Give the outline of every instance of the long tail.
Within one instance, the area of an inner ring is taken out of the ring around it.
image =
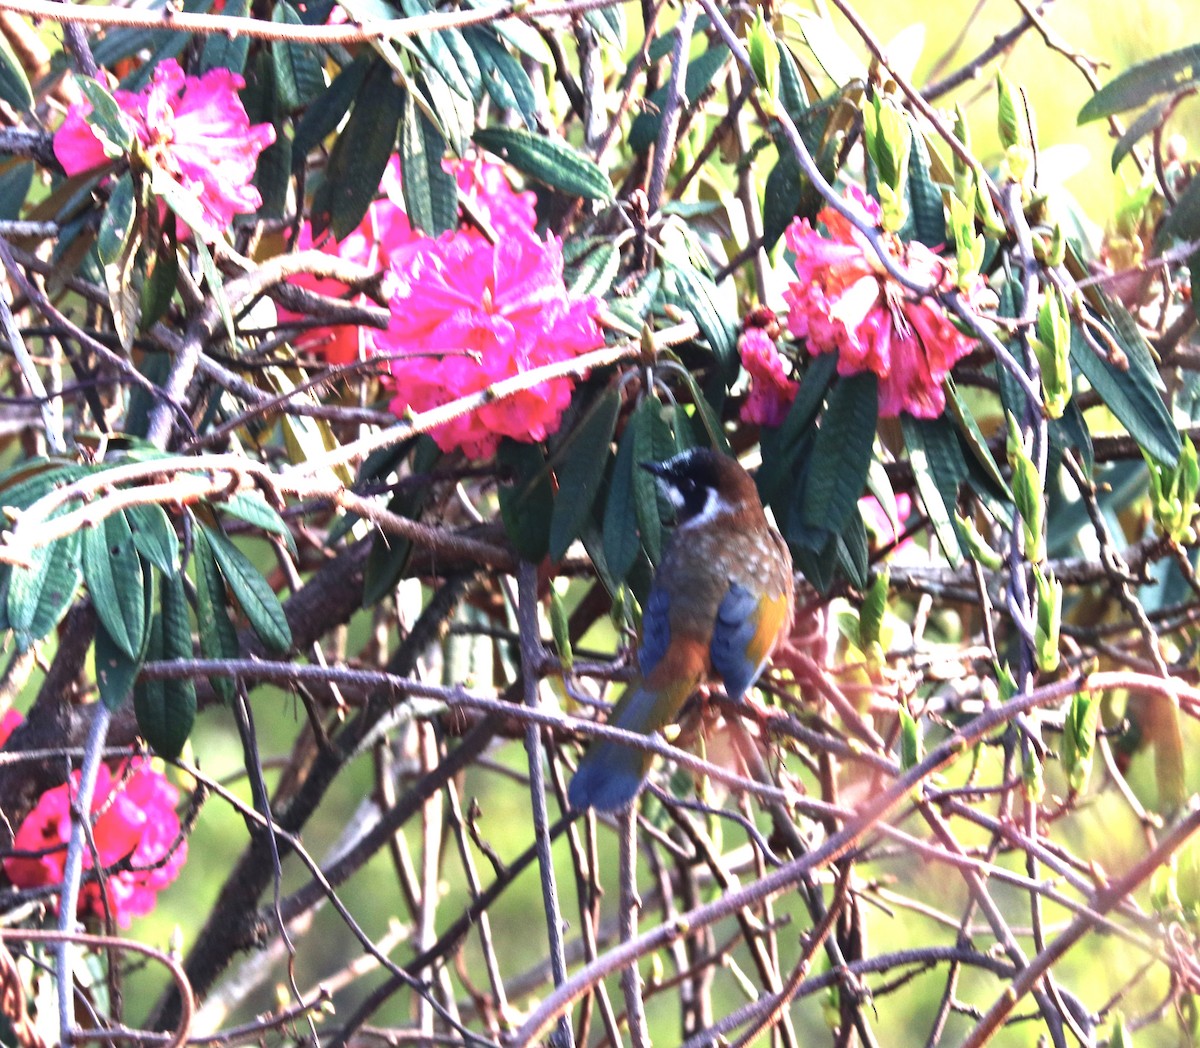
[[[650,736],[673,719],[684,702],[700,683],[707,669],[706,653],[703,646],[677,643],[671,646],[646,680],[631,683],[608,719],[611,726]],[[569,786],[568,797],[572,807],[580,810],[589,807],[602,811],[613,811],[627,806],[637,794],[649,770],[652,758],[649,752],[606,739],[596,739],[583,757]]]

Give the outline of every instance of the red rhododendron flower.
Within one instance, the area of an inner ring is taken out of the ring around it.
[[[391,322],[387,331],[375,333],[376,351],[397,355],[390,365],[396,395],[391,404],[393,412],[425,411],[482,390],[497,381],[601,347],[604,339],[595,319],[600,306],[596,297],[570,298],[564,284],[561,242],[556,238],[543,242],[531,233],[512,232],[493,245],[476,232],[462,231],[420,241],[405,262],[393,268],[394,290],[391,297]],[[556,428],[572,394],[573,378],[566,377],[540,383],[514,396],[484,406],[431,431],[442,449],[460,448],[476,459],[493,454],[502,435],[529,442],[539,441]]]
[[[749,393],[741,408],[740,417],[744,422],[773,427],[783,424],[800,384],[787,376],[785,363],[779,352],[775,341],[763,327],[748,327],[740,338],[738,346],[743,366],[750,377]]]
[[[174,847],[181,826],[175,811],[179,792],[147,761],[135,760],[128,775],[113,775],[107,766],[100,766],[91,808],[94,819],[92,834],[101,866],[107,868],[127,859],[132,867],[109,876],[105,885],[112,914],[121,927],[128,927],[133,917],[149,913],[154,907],[158,892],[175,880],[187,856],[186,840]],[[73,772],[69,783],[46,791],[15,833],[13,846],[16,851],[41,852],[37,857],[8,857],[2,864],[11,883],[22,888],[62,884],[66,857],[66,845],[71,833],[71,796],[79,790],[80,772]],[[103,903],[98,883],[85,884],[79,899],[79,914],[103,915]],[[94,866],[90,850],[84,850],[84,870]]]
[[[388,269],[402,264],[411,247],[425,236],[411,227],[404,209],[399,157],[391,157],[381,185],[384,196],[371,204],[360,226],[339,242],[329,235],[319,244],[322,251],[370,268]],[[500,164],[477,156],[468,160],[445,160],[444,167],[455,175],[461,194],[472,203],[475,211],[500,235],[531,230],[536,222],[533,193],[514,191]],[[369,328],[343,325],[313,329],[303,333],[293,341],[297,349],[318,354],[331,364],[346,364],[371,351],[376,332]],[[304,275],[291,278],[290,283],[332,297],[344,296],[348,288],[336,281]],[[296,245],[299,251],[314,247],[311,224],[302,225]],[[280,308],[279,319],[284,323],[298,319],[300,315]]]
[[[207,239],[218,239],[237,214],[253,212],[261,206],[262,198],[252,183],[259,154],[276,139],[271,124],[251,124],[237,92],[246,85],[240,76],[225,69],[212,69],[200,78],[186,76],[175,59],[161,61],[145,89],[136,93],[118,90],[113,94],[140,145],[142,157],[157,175],[172,179],[197,204],[204,226],[196,231]],[[54,153],[69,176],[95,167],[108,160],[103,145],[86,121],[91,107],[85,102],[71,107],[53,142]]]
[[[972,349],[975,341],[954,327],[941,304],[932,296],[917,297],[889,276],[866,237],[833,208],[827,207],[817,215],[829,235],[823,237],[805,220],[795,220],[786,232],[786,242],[795,255],[796,281],[790,284],[784,296],[790,307],[788,325],[793,334],[806,340],[812,353],[839,351],[838,372],[844,375],[870,371],[879,377],[879,414],[891,418],[903,411],[920,418],[938,417],[946,408],[942,382],[955,363]],[[920,242],[903,243],[892,234],[884,234],[884,242],[897,263],[917,281],[946,291],[955,287],[953,268]],[[880,217],[879,205],[856,186],[850,186],[845,194],[874,220]],[[979,280],[965,295],[969,303],[985,289]]]

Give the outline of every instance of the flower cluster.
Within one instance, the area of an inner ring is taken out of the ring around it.
[[[793,334],[805,340],[813,353],[839,351],[838,372],[844,375],[870,371],[879,377],[879,414],[891,418],[905,412],[920,418],[938,417],[945,409],[943,383],[952,366],[972,349],[975,342],[955,327],[936,297],[914,295],[887,273],[868,239],[834,208],[828,206],[816,216],[828,235],[823,236],[806,220],[796,220],[786,231],[786,243],[795,255],[796,280],[790,284],[784,296],[790,308],[787,322]],[[920,242],[903,243],[892,234],[881,234],[890,255],[914,280],[945,292],[955,286],[953,268]],[[850,186],[845,195],[874,220],[879,220],[880,206],[857,186]],[[964,295],[971,305],[985,289],[978,280]]]
[[[197,78],[185,75],[175,59],[161,61],[142,92],[115,91],[114,96],[129,127],[137,139],[142,162],[152,170],[155,178],[172,180],[194,204],[203,225],[193,231],[208,240],[219,239],[237,214],[253,212],[261,206],[262,198],[252,183],[260,153],[276,139],[271,124],[251,124],[237,92],[246,85],[240,76],[225,69],[214,69]],[[91,106],[84,102],[71,106],[53,141],[54,154],[69,176],[106,164],[105,147],[88,122]]]
[[[316,244],[310,222],[302,224],[296,246],[299,251],[317,246],[324,252],[371,269],[390,270],[391,266],[402,264],[411,247],[425,237],[412,227],[404,210],[399,158],[391,157],[381,185],[383,196],[372,203],[359,226],[339,242],[330,235]],[[443,166],[456,176],[460,195],[472,206],[472,210],[501,236],[532,229],[536,220],[533,193],[513,191],[499,163],[477,157],[469,160],[446,160]],[[293,340],[297,349],[318,355],[331,365],[344,364],[369,354],[373,350],[375,333],[371,328],[345,326],[312,328]],[[303,275],[292,278],[289,283],[331,297],[341,297],[348,289],[335,280]],[[298,319],[296,314],[280,308],[278,317],[283,324]]]
[[[799,388],[798,382],[788,377],[786,365],[777,348],[778,325],[772,311],[759,309],[748,314],[744,322],[745,331],[737,343],[742,364],[750,379],[749,393],[739,413],[742,421],[762,426],[775,427],[782,424]]]
[[[427,411],[539,366],[574,357],[603,345],[603,336],[595,320],[600,304],[594,297],[573,298],[564,287],[562,245],[555,237],[543,242],[530,231],[512,230],[494,244],[473,231],[462,231],[420,241],[403,262],[392,266],[391,322],[386,332],[375,334],[376,351],[389,354],[394,412]],[[460,416],[431,431],[442,449],[460,448],[478,459],[492,454],[504,435],[525,441],[539,441],[556,428],[569,401],[574,380],[566,377],[549,380]]]
[[[104,894],[94,881],[84,886],[79,899],[79,914],[104,915],[104,898],[120,927],[128,927],[133,917],[149,913],[156,903],[157,893],[175,880],[187,857],[187,842],[179,839],[180,825],[176,810],[178,792],[149,761],[136,759],[114,773],[105,765],[100,766],[91,808],[93,817],[92,836],[100,865],[106,869],[123,862],[129,865],[105,879]],[[46,791],[17,829],[12,846],[16,853],[3,860],[4,872],[19,889],[61,884],[64,878],[67,845],[71,832],[71,797],[79,791],[80,772],[75,771],[69,783]],[[94,868],[90,849],[84,852],[84,870]],[[2,728],[12,729],[21,718],[6,717]]]

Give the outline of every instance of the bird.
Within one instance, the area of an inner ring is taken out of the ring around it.
[[[662,462],[639,464],[653,475],[675,511],[676,525],[667,542],[644,606],[638,659],[640,675],[627,688],[610,715],[608,725],[652,736],[673,720],[685,701],[704,681],[719,677],[731,699],[740,700],[761,674],[779,641],[788,635],[793,615],[794,593],[792,561],[786,542],[767,518],[752,477],[734,458],[704,447],[685,450]],[[569,804],[576,810],[616,811],[632,803],[648,774],[652,754],[609,739],[595,739],[581,760],[568,789]]]

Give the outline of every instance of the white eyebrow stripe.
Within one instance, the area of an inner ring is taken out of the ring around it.
[[[678,525],[678,530],[683,531],[706,525],[724,516],[730,515],[735,512],[735,507],[731,504],[714,488],[708,488],[705,505],[701,512]],[[676,502],[677,508],[681,507],[681,502]]]

